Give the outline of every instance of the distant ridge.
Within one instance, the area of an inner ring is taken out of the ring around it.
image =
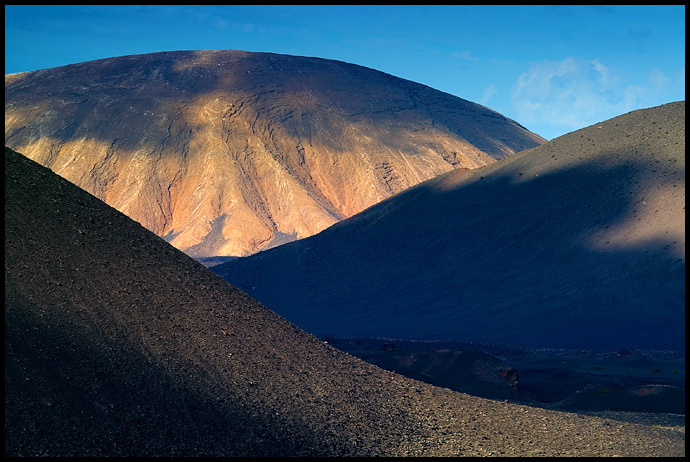
[[[371,69],[334,60],[276,54],[229,50],[221,51],[177,51],[118,57],[5,76],[5,143],[105,201],[193,257],[241,256],[311,235],[413,185],[455,168],[476,168],[546,141],[493,110],[451,95]]]
[[[584,128],[477,170],[449,172],[372,207],[312,237],[212,268],[220,275],[304,329],[318,335],[453,340],[487,343],[498,342],[518,346],[596,349],[641,349],[685,351],[685,101],[633,112]]]
[[[480,399],[406,379],[353,358],[295,327],[130,219],[31,160],[5,148],[5,457],[41,457],[320,456],[386,456],[577,455],[684,456],[684,435],[679,432]]]

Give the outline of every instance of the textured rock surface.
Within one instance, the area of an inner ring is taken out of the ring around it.
[[[5,150],[5,456],[124,456],[256,456],[474,456],[485,455],[614,456],[685,456],[684,434],[678,429],[658,428],[487,400],[418,382],[370,365],[328,345],[280,317],[120,213],[27,158]]]
[[[685,350],[685,102],[678,102],[625,114],[569,134],[474,171],[452,171],[387,200],[312,237],[214,267],[218,274],[305,330],[318,335],[451,340],[561,348]]]
[[[520,125],[487,108],[435,90],[367,68],[332,60],[240,51],[188,51],[118,57],[26,73],[5,75],[5,143],[98,197],[193,257],[243,255],[316,233],[408,187],[452,169],[479,167],[545,141]]]

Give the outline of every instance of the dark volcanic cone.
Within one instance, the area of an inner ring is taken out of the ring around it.
[[[500,342],[518,346],[594,349],[640,349],[685,351],[685,101],[627,114],[569,134],[475,171],[452,171],[389,199],[310,238],[217,266],[213,270],[292,322],[317,335],[453,340],[483,343]]]
[[[472,455],[684,455],[684,436],[677,432],[484,400],[417,382],[382,370],[339,351],[292,325],[127,217],[25,157],[5,149],[5,456],[201,456]]]
[[[132,218],[193,257],[245,255],[315,233],[413,185],[455,168],[472,169],[544,142],[542,138],[492,110],[448,94],[371,69],[332,60],[242,51],[182,51],[119,57],[5,76],[5,145],[46,166]]]

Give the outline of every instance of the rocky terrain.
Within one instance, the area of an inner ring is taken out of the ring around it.
[[[311,237],[216,266],[211,269],[294,324],[315,335],[339,337],[383,337],[418,340],[457,341],[522,347],[597,350],[652,350],[685,352],[685,101],[628,113],[555,139],[476,170],[448,172],[382,202]]]
[[[629,422],[644,422],[648,424],[685,427],[685,352],[636,351],[630,350],[606,351],[538,348],[510,348],[499,345],[483,345],[464,342],[419,341],[394,339],[333,338],[326,337],[329,344],[378,366],[424,382],[481,397],[585,414],[600,415]]]
[[[335,348],[285,320],[134,221],[35,162],[5,148],[5,456],[571,456],[685,456],[685,433],[677,429],[555,411],[480,398],[427,384],[378,368]]]
[[[47,167],[122,212],[193,257],[241,256],[311,235],[413,185],[453,169],[474,169],[546,141],[492,110],[451,95],[371,69],[332,60],[267,53],[231,51],[180,51],[118,57],[5,76],[5,144]]]

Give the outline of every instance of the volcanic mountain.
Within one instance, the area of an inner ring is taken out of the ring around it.
[[[5,143],[108,203],[193,257],[240,256],[314,234],[406,188],[453,169],[474,169],[546,141],[493,110],[451,95],[365,67],[326,59],[237,51],[180,51],[118,57],[5,76]]]
[[[380,203],[316,235],[212,268],[219,275],[310,333],[338,337],[385,337],[405,339],[498,343],[516,346],[591,349],[636,349],[685,351],[685,105],[684,101],[629,113],[568,134],[474,171],[457,170],[443,174]]]
[[[487,400],[428,385],[377,368],[340,351],[291,324],[118,211],[31,160],[5,148],[5,456],[227,456],[446,455],[685,455],[684,436],[680,432]]]

